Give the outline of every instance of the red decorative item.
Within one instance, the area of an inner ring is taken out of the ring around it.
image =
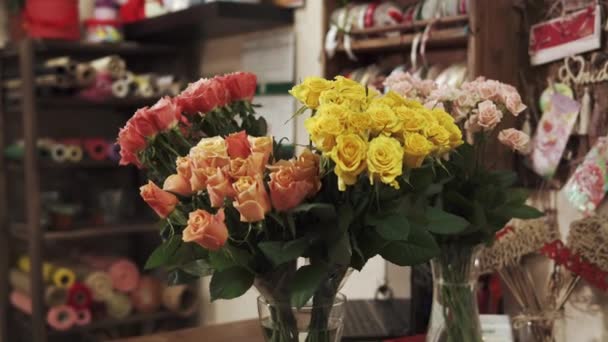
[[[84,147],[87,154],[92,160],[98,161],[102,161],[108,159],[108,147],[109,143],[105,140],[101,138],[91,138],[84,140]]]
[[[65,39],[66,40],[76,40],[80,39],[79,15],[78,0],[27,0],[24,13],[25,29],[29,36],[37,38]]]
[[[68,297],[67,304],[71,307],[77,310],[86,309],[91,307],[92,301],[92,294],[89,288],[85,285],[76,281],[68,290]]]
[[[145,19],[145,0],[128,0],[120,9],[120,18],[123,23],[128,23],[137,21]]]

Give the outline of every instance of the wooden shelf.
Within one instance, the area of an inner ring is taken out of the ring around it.
[[[59,55],[86,56],[101,56],[113,54],[117,54],[122,56],[155,55],[173,54],[175,51],[174,47],[155,44],[142,44],[135,42],[107,43],[93,43],[47,40],[31,39],[35,52],[44,55]],[[7,58],[16,57],[18,54],[18,46],[14,45],[9,45],[1,50],[1,56]]]
[[[413,33],[388,36],[369,38],[353,39],[351,43],[351,50],[355,53],[370,53],[388,51],[403,50],[411,46],[417,34]],[[465,27],[450,28],[433,31],[427,43],[427,48],[466,48],[468,40],[468,29]],[[344,45],[340,44],[337,50],[343,52],[345,51]]]
[[[43,238],[48,241],[59,241],[76,240],[86,238],[92,238],[139,233],[144,233],[159,232],[158,228],[155,223],[120,223],[118,224],[112,224],[97,226],[85,226],[71,230],[59,231],[48,231],[43,234]],[[15,237],[22,240],[27,240],[29,235],[27,231],[27,227],[25,223],[12,223],[10,227],[11,234]]]
[[[128,167],[119,166],[117,162],[112,161],[108,160],[101,161],[89,160],[83,160],[77,163],[73,162],[65,162],[61,163],[55,162],[51,160],[43,159],[38,162],[39,168],[44,169],[76,169],[80,168],[85,169],[100,169],[123,168],[127,169]],[[7,160],[6,164],[8,169],[15,170],[23,170],[23,165],[22,161],[16,160]]]
[[[433,27],[434,28],[450,26],[459,26],[463,27],[467,25],[469,20],[468,14],[455,16],[443,17],[438,19],[414,21],[414,22],[390,26],[375,27],[364,29],[354,29],[349,33],[354,36],[361,35],[371,35],[392,32],[401,32],[422,31],[428,25],[432,23]]]
[[[293,10],[282,8],[267,4],[256,4],[238,3],[227,1],[217,1],[212,3],[195,5],[187,9],[125,25],[124,28],[125,36],[130,40],[160,42],[170,42],[194,40],[201,38],[214,38],[268,29],[293,24]]]
[[[143,98],[139,97],[119,98],[109,98],[102,101],[95,101],[84,99],[74,96],[57,96],[55,97],[43,96],[38,97],[36,102],[39,110],[51,109],[55,110],[59,108],[104,108],[135,109],[147,106],[152,106],[159,98]],[[11,103],[6,105],[6,112],[10,112],[13,113],[21,111],[20,101],[14,101]]]

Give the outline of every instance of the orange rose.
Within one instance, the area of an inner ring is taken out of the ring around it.
[[[251,149],[249,141],[247,135],[245,131],[239,131],[241,132],[231,134],[227,136],[225,140],[227,147],[227,151],[230,158],[247,158],[251,153]]]
[[[208,179],[216,173],[217,167],[206,167],[204,166],[199,168],[192,168],[191,173],[192,173],[190,181],[191,188],[193,192],[204,191],[207,187]]]
[[[188,196],[192,194],[191,186],[189,180],[187,180],[178,174],[173,174],[166,178],[163,185],[163,190],[172,192],[178,194],[182,196]]]
[[[192,161],[193,167],[197,168],[208,167],[222,167],[228,164],[230,159],[227,152],[227,146],[225,140],[221,137],[214,137],[201,139],[199,143],[190,150],[189,156]]]
[[[272,137],[266,136],[261,137],[249,137],[249,142],[253,153],[260,153],[264,156],[262,165],[266,165],[267,164],[271,154],[273,153],[273,141]]]
[[[168,192],[164,191],[151,181],[148,181],[148,183],[140,188],[140,195],[144,200],[161,218],[165,218],[174,210],[176,206],[179,202],[176,196]]]
[[[186,157],[178,157],[176,161],[176,167],[177,173],[185,179],[190,180],[192,176],[191,164],[191,160],[189,156],[184,156]]]
[[[295,163],[296,179],[299,181],[305,181],[309,182],[312,186],[310,191],[307,197],[313,196],[317,193],[321,186],[319,172],[320,156],[312,152],[309,149],[305,149],[298,158]]]
[[[240,212],[240,220],[243,222],[255,222],[263,220],[265,216],[271,209],[270,201],[262,180],[261,176],[254,177],[246,176],[238,179],[233,185],[237,195],[233,205]]]
[[[296,165],[292,162],[283,162],[276,167],[274,172],[271,172],[269,185],[271,198],[273,206],[277,211],[284,211],[297,207],[312,191],[314,186],[314,182],[310,182],[304,179],[299,181],[297,177]]]
[[[207,189],[212,207],[217,208],[222,207],[224,203],[224,197],[233,198],[236,194],[233,188],[231,183],[221,170],[222,169],[216,168],[216,173],[208,178],[207,183]]]
[[[248,176],[255,176],[262,173],[264,169],[265,165],[263,163],[263,155],[260,153],[252,153],[247,159],[239,158],[231,159],[229,164],[225,167],[229,176],[233,179],[237,179],[241,177]]]
[[[205,248],[213,251],[217,251],[226,243],[228,236],[228,231],[225,222],[225,215],[223,209],[221,209],[214,215],[204,210],[199,209],[190,213],[187,226],[183,232],[182,238],[184,242],[194,242]]]

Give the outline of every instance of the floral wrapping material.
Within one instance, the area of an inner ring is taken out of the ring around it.
[[[604,137],[599,139],[592,149],[587,154],[582,164],[578,166],[574,173],[570,178],[565,187],[564,192],[567,198],[575,207],[586,215],[592,214],[604,197],[608,187],[608,172],[607,168],[608,156],[608,138]]]
[[[539,123],[534,141],[534,147],[532,155],[532,160],[533,170],[542,177],[551,178],[556,171],[570,135],[575,124],[580,107],[579,103],[559,93],[554,93],[551,98],[550,108],[549,111],[544,113],[542,118]]]

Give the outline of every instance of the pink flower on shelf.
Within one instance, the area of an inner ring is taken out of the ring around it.
[[[523,132],[513,128],[509,128],[501,131],[498,135],[498,139],[501,143],[515,151],[518,151],[523,154],[526,154],[530,152],[530,137]]]
[[[251,101],[255,94],[257,86],[257,78],[255,74],[244,72],[237,72],[218,77],[217,79],[225,86],[229,93],[231,102],[240,100]]]
[[[478,104],[478,108],[477,123],[482,129],[486,131],[494,129],[498,124],[501,120],[503,115],[501,111],[497,109],[496,105],[490,100],[486,100]]]
[[[190,114],[197,113],[205,114],[219,107],[225,106],[230,100],[230,95],[223,83],[216,79],[200,79],[199,81],[189,84],[185,90],[175,98],[176,103],[181,107],[182,111]]]
[[[214,215],[204,210],[199,209],[189,213],[189,217],[187,225],[182,234],[182,238],[184,242],[194,242],[207,249],[214,251],[216,251],[223,247],[228,238],[228,230],[225,223],[225,217],[224,210],[221,209]]]

